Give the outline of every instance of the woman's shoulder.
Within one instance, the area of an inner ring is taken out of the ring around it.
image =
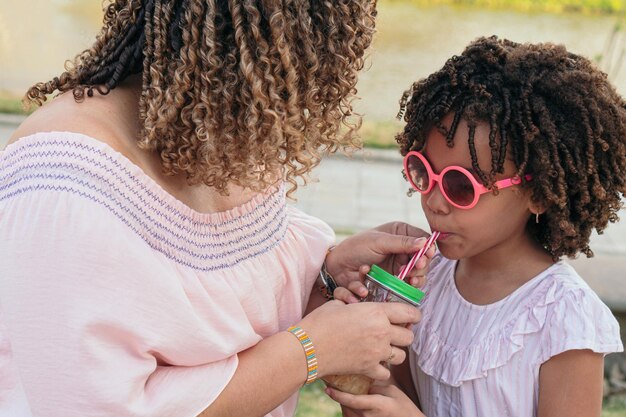
[[[279,186],[264,193],[255,195],[246,202],[233,208],[217,212],[198,212],[167,191],[141,168],[106,142],[81,132],[59,131],[34,131],[8,145],[4,151],[0,151],[0,214],[6,219],[14,219],[31,231],[26,213],[33,213],[48,218],[55,214],[67,220],[73,217],[72,225],[78,218],[103,225],[98,231],[103,234],[121,228],[139,238],[150,247],[176,262],[201,271],[215,271],[265,253],[278,244],[286,233],[289,222],[283,186]],[[49,225],[59,225],[58,220]]]
[[[131,201],[130,196],[138,196],[141,200],[139,207],[146,208],[167,206],[166,201],[175,201],[150,174],[154,169],[147,164],[136,143],[136,134],[130,133],[130,118],[120,115],[126,110],[120,100],[120,93],[87,98],[84,102],[76,102],[70,91],[57,97],[34,112],[16,129],[5,149],[0,152],[0,192],[0,202],[25,194],[55,192],[58,196],[62,192],[105,203]]]
[[[12,134],[8,142],[7,147],[19,141],[24,138],[39,134],[53,132],[71,132],[90,137],[107,145],[119,152],[132,161],[136,159],[128,138],[123,130],[124,121],[117,106],[118,97],[113,95],[105,98],[97,95],[89,98],[83,102],[76,102],[71,91],[60,95],[36,110],[25,119]]]
[[[100,96],[90,98],[82,103],[77,103],[70,91],[55,98],[32,113],[14,132],[4,150],[0,152],[0,167],[4,175],[0,176],[1,189],[6,191],[22,187],[27,183],[31,186],[21,191],[42,190],[38,186],[49,185],[84,186],[93,189],[104,190],[114,188],[124,183],[127,189],[130,185],[125,179],[135,176],[141,165],[137,164],[122,130],[119,126],[123,120],[118,116],[119,110],[115,109],[115,100],[109,101]]]

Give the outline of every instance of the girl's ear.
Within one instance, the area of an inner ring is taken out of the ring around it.
[[[539,215],[544,213],[547,209],[543,203],[534,201],[533,202],[532,198],[529,198],[528,203],[528,208],[530,212],[534,215]]]
[[[545,210],[542,206],[532,202],[530,202],[529,205],[529,211],[530,211],[535,223],[539,223],[539,216],[545,212]]]

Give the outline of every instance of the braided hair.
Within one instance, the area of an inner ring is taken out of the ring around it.
[[[424,79],[414,83],[401,99],[399,118],[404,114],[405,128],[396,138],[404,155],[411,150],[423,148],[427,133],[434,128],[442,131],[450,148],[461,117],[468,122],[468,140],[473,167],[481,183],[493,189],[496,174],[504,172],[504,158],[511,157],[520,177],[529,172],[534,178],[523,187],[530,187],[532,201],[545,211],[538,224],[529,219],[527,226],[530,233],[556,260],[564,255],[572,257],[581,252],[593,257],[589,242],[592,229],[601,234],[609,222],[617,222],[626,188],[626,103],[607,79],[606,75],[585,58],[567,51],[564,46],[552,44],[520,44],[493,36],[480,38],[470,44],[461,55],[450,58],[441,69]],[[479,121],[490,125],[491,168],[489,172],[482,171],[478,165],[474,140],[475,127]],[[454,115],[450,128],[446,129],[440,122],[448,114]]]
[[[92,47],[79,54],[60,76],[30,87],[25,98],[26,104],[42,105],[50,93],[71,91],[78,102],[97,94],[106,95],[130,75],[141,74],[143,84],[139,112],[143,129],[139,141],[140,147],[160,153],[164,174],[186,173],[189,183],[204,183],[225,193],[227,183],[233,183],[261,191],[275,181],[276,173],[283,173],[292,193],[297,187],[296,178],[304,178],[319,163],[322,153],[360,146],[354,132],[360,125],[360,116],[352,114],[352,103],[356,92],[357,72],[364,66],[364,54],[373,37],[377,1],[321,0],[113,0],[105,9],[103,27]]]

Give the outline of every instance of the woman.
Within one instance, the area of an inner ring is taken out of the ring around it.
[[[326,303],[303,318],[304,311],[321,303],[318,291],[310,292],[326,256],[326,271],[343,286],[358,278],[359,267],[378,261],[397,271],[406,255],[396,260],[391,253],[409,254],[421,247],[420,232],[395,223],[351,238],[326,255],[334,237],[327,225],[285,204],[285,182],[291,193],[325,153],[353,145],[358,120],[350,120],[357,75],[374,30],[375,2],[155,0],[115,0],[106,10],[103,28],[93,47],[79,55],[63,74],[29,89],[26,100],[41,105],[51,93],[58,95],[32,114],[17,130],[0,158],[0,254],[0,346],[2,392],[0,409],[12,415],[61,416],[293,416],[299,386],[326,374],[361,373],[380,379],[389,375],[381,361],[400,363],[413,334],[402,325],[420,319],[417,310],[401,305]],[[313,344],[302,343],[302,330]]]

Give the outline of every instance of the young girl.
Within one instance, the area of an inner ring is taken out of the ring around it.
[[[609,222],[617,221],[626,187],[626,104],[593,63],[554,44],[519,44],[493,37],[477,39],[460,55],[449,59],[441,70],[414,84],[401,103],[407,125],[398,138],[405,161],[405,174],[413,189],[421,194],[422,207],[432,230],[439,230],[438,253],[432,261],[425,286],[427,297],[422,307],[423,320],[414,327],[416,337],[409,350],[410,363],[396,371],[396,385],[377,386],[366,396],[354,396],[328,389],[330,395],[346,407],[346,413],[373,416],[483,417],[490,416],[599,416],[601,411],[604,354],[623,350],[617,323],[609,310],[562,257],[572,257],[581,252],[590,257],[589,237],[593,229],[602,232]],[[345,299],[347,290],[335,292]],[[402,371],[411,373],[404,379]]]

